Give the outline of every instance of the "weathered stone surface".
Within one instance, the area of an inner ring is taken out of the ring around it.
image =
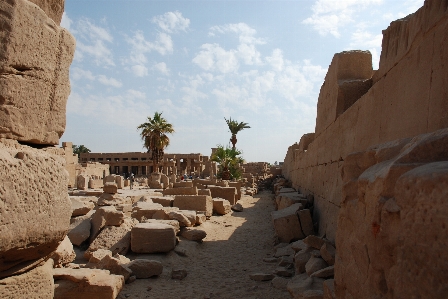
[[[94,240],[100,232],[105,226],[117,226],[121,225],[124,221],[125,216],[122,212],[118,211],[112,206],[105,206],[98,208],[92,216],[91,221],[91,226],[90,243]]]
[[[192,241],[202,241],[206,236],[207,235],[205,231],[200,229],[196,229],[185,227],[186,228],[182,228],[180,235],[185,238]]]
[[[311,256],[311,257],[308,261],[305,266],[306,273],[310,276],[317,271],[321,270],[327,267],[328,267],[328,265],[322,258]]]
[[[106,193],[112,194],[116,194],[118,191],[118,185],[114,182],[106,182],[103,186],[103,191]]]
[[[112,251],[105,249],[99,249],[93,252],[92,251],[89,261],[89,263],[94,263],[96,264],[100,262],[106,255],[113,256]]]
[[[448,278],[446,271],[448,255],[445,249],[448,243],[442,236],[446,235],[447,220],[445,216],[448,212],[446,201],[448,189],[448,153],[446,149],[448,145],[448,130],[444,129],[432,133],[416,136],[386,160],[370,166],[354,179],[355,187],[344,187],[344,198],[338,223],[339,229],[337,237],[338,245],[335,266],[335,284],[337,297],[346,297],[350,296],[359,298],[367,296],[407,298],[414,296],[424,298],[443,298],[446,289],[432,286],[443,285]],[[357,163],[357,158],[346,163]]]
[[[183,196],[179,195],[174,197],[173,207],[177,207],[182,210],[188,210],[201,211],[205,212],[205,216],[211,216],[213,212],[213,208],[214,204],[212,200],[212,197],[204,195],[187,195]],[[177,188],[173,190],[180,189],[181,188]]]
[[[334,279],[326,279],[323,284],[324,294],[323,299],[336,299],[335,289],[334,284]]]
[[[320,250],[321,255],[324,260],[330,265],[334,265],[335,261],[335,258],[336,250],[330,243],[326,242],[322,245],[322,246]]]
[[[196,221],[195,225],[200,225],[206,222],[207,219],[205,214],[199,213],[197,213],[196,216]]]
[[[314,272],[309,276],[313,277],[317,277],[324,278],[333,277],[334,275],[334,266],[331,266],[318,270]]]
[[[176,242],[175,230],[171,225],[159,223],[140,223],[132,228],[131,235],[131,248],[133,252],[138,253],[147,253],[164,252],[168,252],[174,249]]]
[[[124,286],[124,278],[120,275],[111,275],[109,271],[96,269],[79,269],[58,268],[53,269],[54,287],[54,299],[80,298],[91,299],[97,298],[106,299],[115,299]]]
[[[157,276],[161,275],[163,270],[163,266],[161,262],[154,260],[139,259],[135,259],[126,265],[132,272],[133,273],[131,274],[136,276],[136,278],[141,279],[148,278],[153,276]]]
[[[294,274],[294,270],[289,268],[283,267],[278,267],[274,270],[274,274],[281,277],[292,277]]]
[[[68,236],[72,244],[79,246],[80,245],[89,238],[91,230],[91,219],[94,212],[95,211],[90,211],[89,213],[83,216],[75,217],[76,218],[71,218],[70,223],[69,229]]]
[[[125,255],[130,248],[131,238],[131,227],[125,226],[118,227],[116,226],[106,226],[89,246],[84,255],[84,257],[88,260],[90,259],[92,252],[93,252],[99,249],[105,249],[110,250],[114,254],[120,254]]]
[[[325,242],[323,239],[314,235],[310,235],[303,239],[303,241],[304,243],[316,249],[320,250],[320,249]]]
[[[305,236],[313,235],[314,233],[314,227],[311,215],[310,210],[306,209],[302,210],[300,210],[297,212],[300,222],[302,230]]]
[[[287,289],[291,296],[295,299],[314,298],[316,299],[323,298],[323,283],[324,279],[319,278],[315,278],[310,277],[305,273],[294,276],[287,284]]]
[[[161,204],[149,202],[138,202],[134,204],[134,205],[131,216],[136,219],[140,221],[141,221],[144,216],[147,219],[151,219],[156,211],[158,211],[163,210],[163,206]]]
[[[171,188],[163,190],[162,194],[165,196],[168,195],[173,195],[177,196],[178,195],[182,195],[186,196],[188,195],[193,196],[197,196],[198,194],[198,189],[195,187],[181,187],[179,188]]]
[[[267,281],[272,280],[275,276],[273,274],[265,273],[254,273],[249,275],[250,279],[256,281]]]
[[[152,219],[148,219],[146,220],[145,220],[141,223],[159,223],[171,225],[174,228],[176,235],[180,232],[180,225],[179,221],[175,220],[164,220]]]
[[[278,266],[290,268],[294,266],[294,256],[289,255],[287,256],[283,256],[279,258],[279,261]]]
[[[131,199],[127,197],[122,197],[121,195],[117,194],[111,194],[103,192],[99,197],[97,203],[98,206],[115,206],[127,204],[132,204]],[[98,181],[101,183],[101,186],[98,186],[98,188],[102,187],[102,179]],[[88,187],[91,188],[96,188],[94,187]],[[91,182],[93,181],[95,180],[91,180]]]
[[[54,286],[52,270],[53,266],[53,260],[49,259],[44,265],[37,267],[26,273],[6,278],[0,280],[0,298],[8,299],[25,298],[53,298],[54,294]]]
[[[55,148],[42,149],[38,150],[27,146],[21,145],[16,141],[0,139],[0,172],[2,176],[2,187],[0,193],[0,277],[4,277],[2,272],[9,269],[11,274],[30,263],[46,256],[56,249],[67,233],[69,227],[71,212],[71,205],[67,192],[67,174],[64,168],[65,159],[58,154],[62,152]]]
[[[169,213],[169,215],[170,219],[177,220],[181,226],[187,227],[192,226],[191,222],[190,221],[184,214],[179,211],[173,211]]]
[[[309,247],[310,246],[303,242],[303,240],[299,240],[292,243],[291,244],[291,248],[296,252],[303,250],[307,250]]]
[[[55,25],[60,25],[60,24],[64,10],[64,4],[65,0],[30,0],[28,1],[32,2],[41,8],[49,18],[50,18],[57,24]]]
[[[238,193],[235,187],[225,187],[213,186],[209,186],[211,193],[212,198],[222,198],[229,201],[231,205],[235,204]]]
[[[84,201],[79,199],[75,197],[70,197],[71,202],[72,214],[71,216],[73,217],[85,215],[91,210],[94,208],[94,203],[89,201]]]
[[[274,277],[271,282],[271,284],[274,288],[282,290],[286,290],[287,289],[287,285],[290,280],[290,279],[282,277]]]
[[[310,246],[308,249],[302,250],[296,253],[294,257],[294,259],[295,269],[296,273],[303,273],[306,271],[305,267],[307,263],[311,257],[312,248]]]
[[[239,203],[237,203],[233,205],[232,204],[231,208],[233,211],[238,212],[242,212],[243,210],[243,208],[241,204]]]
[[[126,266],[128,265],[123,263],[118,259],[107,254],[96,264],[96,268],[101,269],[108,270],[112,274],[119,275],[123,276],[125,281],[127,281],[131,275],[132,271]]]
[[[306,206],[307,200],[302,197],[296,192],[292,192],[290,193],[279,193],[275,200],[276,210],[281,210],[290,206],[296,203],[300,203],[304,207]]]
[[[278,211],[271,212],[271,216],[274,224],[274,229],[279,241],[288,243],[294,240],[301,239],[305,237],[301,229],[300,223],[297,215],[297,211],[301,209],[301,204],[295,204],[291,206],[282,210]]]
[[[290,244],[287,245],[282,247],[277,248],[275,253],[274,255],[275,257],[288,256],[292,256],[296,253],[295,252],[292,248]]]
[[[62,242],[59,245],[55,251],[50,254],[49,258],[53,259],[54,263],[54,267],[61,267],[75,260],[76,256],[75,252],[74,252],[72,243],[71,243],[69,238],[66,236]]]
[[[213,198],[213,211],[218,214],[220,215],[224,215],[230,213],[231,211],[231,205],[229,201],[221,198]]]
[[[73,57],[75,46],[75,40],[67,30],[58,26],[37,6],[27,0],[17,0],[2,3],[0,7],[2,21],[5,25],[1,34],[4,48],[0,55],[0,67],[1,71],[0,80],[0,97],[4,99],[4,103],[0,108],[0,137],[38,144],[59,144],[59,139],[65,130],[66,102],[70,92],[69,73],[69,67]]]
[[[179,210],[180,214],[181,213],[186,216],[188,220],[191,224],[193,227],[196,223],[196,211],[192,210]],[[182,224],[181,225],[182,227]]]
[[[153,203],[157,203],[162,205],[164,207],[172,207],[173,205],[174,197],[170,197],[166,196],[167,197],[163,196],[165,197],[150,197]]]
[[[76,180],[77,184],[76,186],[78,190],[87,190],[89,185],[90,177],[87,175],[81,174],[77,176]]]

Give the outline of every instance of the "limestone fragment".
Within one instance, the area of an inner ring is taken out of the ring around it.
[[[176,244],[176,240],[174,228],[170,225],[161,223],[140,223],[132,228],[131,235],[131,248],[133,252],[138,253],[145,253],[168,252],[174,249]]]

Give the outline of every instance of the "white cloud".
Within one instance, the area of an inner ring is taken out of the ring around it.
[[[188,29],[190,22],[189,18],[184,18],[180,12],[179,11],[176,11],[172,12],[168,12],[162,15],[152,18],[152,22],[156,24],[163,30],[169,33],[171,33],[176,32],[180,30],[185,31]]]
[[[107,78],[107,77],[103,75],[99,75],[98,77],[98,81],[103,84],[106,85],[119,88],[120,87],[122,86],[122,83],[119,81],[113,78]]]
[[[131,67],[131,69],[135,76],[139,77],[143,77],[148,75],[148,69],[143,65],[135,65]]]
[[[272,53],[272,56],[264,58],[266,59],[266,60],[272,67],[275,71],[282,71],[284,65],[283,54],[281,50],[277,48],[278,49],[274,49]]]
[[[245,44],[265,44],[266,40],[262,38],[255,38],[257,31],[244,23],[237,23],[235,24],[228,24],[220,26],[214,26],[210,28],[209,35],[214,37],[218,33],[224,34],[227,33],[234,33],[238,34],[239,39],[240,43]]]
[[[338,1],[332,0],[317,0],[312,7],[313,15],[301,22],[304,24],[310,25],[323,36],[330,34],[336,37],[340,37],[339,29],[353,22],[353,18],[354,14],[369,7],[367,6],[381,4],[384,0],[342,0]]]
[[[62,18],[60,26],[65,28],[70,31],[71,30],[71,26],[73,22],[68,16],[66,12],[63,12]]]
[[[156,63],[153,67],[153,69],[158,71],[165,75],[169,75],[169,70],[164,62],[159,62],[161,63]]]
[[[217,70],[222,73],[226,73],[233,72],[237,71],[239,67],[236,50],[227,51],[219,46],[218,44],[205,44],[201,46],[201,51],[192,61],[205,70]]]

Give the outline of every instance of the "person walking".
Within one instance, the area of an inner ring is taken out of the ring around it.
[[[132,191],[134,180],[134,176],[132,172],[131,172],[129,176],[130,184],[130,188]]]

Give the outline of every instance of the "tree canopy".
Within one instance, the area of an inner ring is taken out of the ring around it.
[[[78,155],[82,153],[89,153],[92,151],[83,145],[78,145],[80,146],[74,145],[72,145],[73,151],[74,154],[78,154]]]
[[[239,164],[244,162],[243,158],[239,156],[243,153],[241,151],[233,147],[225,147],[221,145],[218,145],[216,150],[211,157],[211,160],[219,163],[219,169],[218,176],[224,180],[237,179],[241,177],[241,172],[239,168]]]
[[[165,148],[169,146],[170,140],[167,134],[173,133],[175,132],[172,124],[168,123],[166,119],[162,117],[162,113],[155,112],[153,117],[147,117],[147,122],[143,123],[136,128],[139,130],[141,130],[140,135],[143,141],[144,145],[148,152],[151,152],[151,157],[153,161],[153,170],[155,173],[158,165],[162,160],[164,153]]]
[[[231,117],[228,119],[224,118],[232,135],[230,140],[232,144],[232,146],[234,149],[237,142],[236,135],[236,134],[242,130],[248,128],[250,128],[250,126],[248,126],[248,123],[240,122],[231,119]]]

